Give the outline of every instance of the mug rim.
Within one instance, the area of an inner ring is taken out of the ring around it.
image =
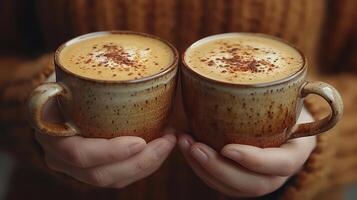
[[[222,85],[236,87],[252,87],[250,88],[259,87],[266,87],[285,83],[297,77],[307,70],[307,60],[303,53],[296,47],[294,45],[287,41],[281,38],[275,36],[262,33],[244,32],[227,32],[229,33],[224,33],[212,35],[202,38],[198,40],[193,43],[188,47],[185,50],[182,54],[181,61],[182,59],[183,66],[182,68],[188,71],[192,74],[206,81],[217,84]],[[189,48],[201,41],[208,38],[213,37],[228,35],[230,35],[231,34],[245,35],[256,36],[271,39],[285,44],[296,50],[301,57],[303,61],[302,65],[300,69],[294,73],[288,76],[278,80],[268,82],[260,83],[251,83],[251,84],[224,82],[226,81],[217,80],[206,77],[195,71],[189,67],[185,60],[185,55]]]
[[[103,31],[93,32],[77,36],[63,43],[59,46],[55,52],[54,57],[54,61],[55,67],[57,67],[64,72],[77,78],[88,81],[98,83],[117,84],[140,83],[149,81],[163,76],[176,69],[178,65],[179,55],[178,50],[171,43],[166,40],[154,35],[146,33],[133,31],[123,30],[111,30],[109,31]],[[90,38],[103,35],[112,35],[114,34],[120,34],[137,35],[146,37],[158,40],[166,44],[172,51],[174,55],[174,59],[172,63],[164,70],[156,73],[152,75],[144,77],[138,79],[120,80],[102,80],[83,76],[75,73],[69,70],[63,66],[60,62],[59,56],[62,50],[69,45],[74,44],[84,39]]]

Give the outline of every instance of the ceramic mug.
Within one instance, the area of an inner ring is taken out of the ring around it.
[[[306,80],[307,68],[307,63],[306,59],[300,51],[298,51],[304,59],[303,66],[298,72],[281,80],[266,83],[250,84],[238,84],[222,82],[208,78],[190,69],[185,62],[185,52],[183,56],[183,65],[181,69],[181,78],[183,102],[190,130],[196,139],[211,146],[217,150],[221,149],[225,145],[231,143],[235,143],[252,145],[260,147],[275,147],[281,145],[290,139],[307,136],[315,135],[331,129],[341,118],[343,110],[343,103],[340,95],[336,89],[330,85],[326,83],[316,81],[310,82]],[[303,98],[310,94],[315,94],[320,96],[328,102],[331,108],[331,113],[326,117],[315,122],[300,124],[296,124],[297,119],[300,114],[303,103]],[[262,34],[254,34],[263,37],[267,37],[287,44],[296,49],[295,47],[280,39],[270,36]],[[222,35],[210,36],[213,37],[219,37]],[[243,34],[252,34],[254,33],[240,33]],[[198,41],[191,46],[196,44],[201,41]]]
[[[110,138],[120,136],[138,136],[144,138],[147,142],[161,136],[160,131],[166,123],[170,110],[176,85],[176,79],[178,59],[178,53],[175,47],[169,43],[155,36],[142,33],[122,31],[116,31],[114,32],[99,32],[87,34],[73,39],[60,46],[56,52],[54,58],[56,78],[56,82],[42,84],[33,91],[29,98],[28,105],[30,115],[29,119],[34,128],[40,132],[46,134],[53,136],[69,136],[78,135],[86,137],[93,137]],[[99,35],[114,34],[137,34],[156,39],[165,42],[171,49],[174,56],[173,63],[165,70],[154,75],[134,80],[122,81],[97,80],[80,76],[65,69],[59,62],[59,55],[62,49],[71,44],[75,43],[80,39],[94,37]],[[46,103],[52,98],[56,98],[61,111],[65,119],[65,123],[55,123],[49,122],[43,119],[43,111]]]

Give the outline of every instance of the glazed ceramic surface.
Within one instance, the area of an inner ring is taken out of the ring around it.
[[[58,63],[58,55],[62,47],[60,47],[55,56],[56,79],[56,83],[50,83],[44,84],[35,89],[30,98],[29,105],[31,122],[36,129],[45,134],[62,136],[79,135],[86,137],[96,137],[109,138],[126,135],[139,136],[149,141],[160,136],[160,130],[166,123],[170,110],[176,85],[176,80],[178,56],[176,49],[167,43],[171,47],[175,57],[174,61],[170,67],[163,71],[155,75],[136,80],[122,81],[103,81],[81,77],[68,71]],[[42,119],[42,111],[43,105],[51,98],[57,98],[60,109],[65,117],[66,123],[62,124],[49,123]],[[97,34],[113,34],[108,32],[100,32]]]
[[[183,57],[183,66],[181,72],[181,76],[183,103],[190,128],[192,133],[198,140],[207,144],[218,150],[226,144],[233,143],[247,144],[262,147],[269,147],[278,146],[284,143],[291,138],[299,137],[317,134],[327,130],[334,126],[341,117],[343,108],[341,97],[333,87],[325,83],[315,82],[310,83],[306,81],[307,65],[305,58],[302,68],[296,73],[281,80],[266,83],[256,84],[238,84],[222,82],[208,78],[199,74],[188,67]],[[296,123],[303,104],[303,97],[312,93],[317,94],[325,98],[332,108],[332,113],[324,119],[316,122],[298,125]],[[260,34],[261,37],[273,37]]]

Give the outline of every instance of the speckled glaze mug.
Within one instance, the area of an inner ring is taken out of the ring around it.
[[[183,56],[183,65],[181,69],[181,78],[183,102],[190,130],[197,140],[207,144],[219,151],[225,144],[234,143],[252,145],[260,147],[277,147],[289,140],[295,138],[314,135],[321,133],[330,129],[339,121],[342,116],[343,110],[343,103],[339,94],[335,88],[328,84],[316,81],[310,82],[306,80],[307,70],[307,62],[305,57],[299,52],[303,59],[302,67],[299,71],[281,80],[266,83],[248,84],[239,84],[223,82],[211,79],[204,76],[191,69],[185,61],[185,57],[186,51]],[[326,117],[315,122],[300,124],[296,124],[297,119],[300,114],[303,104],[303,98],[310,94],[315,94],[320,96],[326,100],[331,108],[331,113]],[[254,34],[263,37],[267,37],[284,43],[294,47],[284,41],[274,37],[261,34]]]
[[[122,81],[108,80],[99,80],[83,77],[69,71],[60,64],[59,59],[59,55],[62,49],[66,47],[68,43],[73,43],[77,38],[71,40],[65,43],[57,50],[54,58],[56,78],[56,82],[42,84],[33,91],[29,99],[28,105],[31,123],[35,129],[42,133],[54,136],[68,136],[79,135],[85,137],[90,137],[111,138],[119,136],[138,136],[150,141],[162,135],[161,130],[167,121],[175,90],[178,59],[178,52],[171,44],[157,37],[151,35],[140,33],[131,32],[128,34],[137,34],[160,40],[167,44],[173,52],[174,58],[172,64],[166,69],[156,74],[135,80]],[[65,123],[54,123],[45,121],[42,116],[45,104],[52,98],[56,98],[61,111],[65,119]],[[98,32],[85,35],[80,38],[92,36],[96,34],[113,34],[113,32]],[[115,34],[122,33],[117,31]]]

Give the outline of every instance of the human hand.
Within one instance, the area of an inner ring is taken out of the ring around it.
[[[65,137],[57,137],[45,135],[40,133],[36,133],[36,138],[43,148],[45,155],[45,163],[53,170],[64,173],[78,180],[95,186],[115,188],[122,188],[132,183],[148,176],[157,170],[167,157],[175,145],[176,139],[173,129],[165,129],[164,136],[147,143],[141,137],[125,136],[110,139],[94,138],[84,138],[79,136]],[[59,114],[57,108],[52,101],[45,109],[45,118],[51,121],[58,121]]]
[[[226,145],[219,153],[208,146],[202,143],[195,142],[192,137],[186,134],[179,135],[179,146],[185,158],[196,174],[199,177],[210,187],[226,195],[236,197],[256,197],[268,194],[276,190],[282,186],[290,176],[294,175],[303,165],[316,145],[316,137],[314,136],[290,140],[285,144],[277,148],[265,148],[265,149],[247,145],[233,144]]]

